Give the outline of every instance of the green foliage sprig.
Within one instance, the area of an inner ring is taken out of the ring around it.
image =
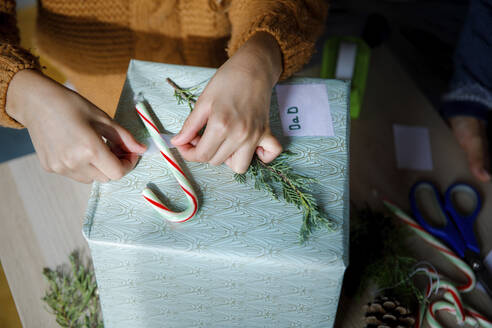
[[[198,97],[194,92],[198,89],[199,85],[188,88],[182,88],[175,83],[172,79],[168,78],[166,78],[166,82],[172,86],[174,90],[174,95],[177,100],[178,104],[187,103],[190,109],[190,111],[192,111]]]
[[[279,199],[280,194],[285,202],[295,205],[300,210],[303,212],[303,221],[300,230],[299,237],[301,242],[305,242],[316,228],[324,227],[331,231],[335,229],[335,224],[318,205],[316,200],[312,194],[311,186],[315,183],[318,183],[316,179],[298,174],[294,172],[288,163],[288,158],[294,154],[289,151],[284,151],[275,160],[268,164],[263,163],[257,156],[254,156],[247,172],[243,174],[235,174],[235,180],[240,183],[246,183],[249,177],[254,180],[254,187],[259,190],[265,190],[275,199]],[[192,111],[198,97],[195,93],[199,86],[188,88],[182,88],[169,78],[165,79],[173,88],[178,104],[187,103]]]
[[[43,274],[48,282],[49,287],[43,299],[56,317],[56,321],[61,327],[78,328],[104,328],[97,290],[97,286],[94,273],[91,264],[84,265],[80,259],[77,252],[73,252],[69,257],[70,265],[70,273],[60,268],[54,270],[47,268],[43,269]]]
[[[299,236],[302,243],[307,240],[314,229],[323,226],[332,232],[335,227],[334,222],[326,218],[326,215],[318,205],[316,200],[311,193],[312,189],[311,186],[318,181],[313,178],[294,173],[292,169],[287,162],[287,158],[295,154],[289,151],[285,151],[270,163],[266,164],[255,155],[246,173],[242,174],[235,174],[235,181],[246,184],[248,177],[254,179],[254,187],[259,190],[265,190],[275,199],[279,199],[279,193],[286,202],[294,205],[303,212],[303,221],[301,226]]]

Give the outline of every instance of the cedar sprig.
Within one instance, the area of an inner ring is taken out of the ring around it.
[[[247,183],[248,177],[254,179],[254,185],[255,189],[267,191],[274,199],[279,199],[279,193],[287,203],[292,204],[302,211],[303,215],[303,221],[301,226],[299,235],[301,242],[305,242],[316,228],[325,227],[330,231],[334,231],[335,225],[328,217],[318,205],[316,200],[312,194],[312,185],[318,182],[316,179],[298,174],[294,172],[288,163],[287,159],[295,154],[287,150],[281,153],[275,160],[268,164],[263,163],[259,158],[255,156],[246,173],[234,175],[236,181],[242,183]]]
[[[335,224],[324,212],[318,205],[316,200],[312,194],[312,185],[318,181],[316,179],[298,174],[294,172],[288,163],[288,158],[295,154],[287,150],[281,153],[275,160],[268,164],[264,163],[255,155],[246,173],[234,175],[235,180],[240,183],[246,183],[249,177],[254,180],[254,187],[259,190],[265,190],[275,199],[279,199],[280,194],[285,202],[295,205],[300,210],[303,212],[303,221],[301,226],[299,235],[301,242],[305,242],[316,228],[324,227],[331,231],[335,230]],[[178,104],[187,103],[192,112],[198,96],[195,92],[198,90],[200,84],[189,88],[182,88],[169,78],[165,81],[173,87]]]
[[[182,88],[177,85],[172,79],[168,78],[166,78],[166,82],[172,86],[174,90],[174,95],[177,100],[177,104],[187,103],[190,109],[190,111],[192,111],[195,104],[198,96],[194,93],[199,87],[199,85],[203,83],[203,82],[195,86],[194,86],[187,88]]]
[[[47,303],[52,312],[56,317],[56,322],[62,327],[79,328],[104,328],[103,324],[95,277],[92,266],[89,264],[84,265],[80,259],[77,252],[73,252],[69,257],[70,265],[70,272],[61,267],[55,270],[44,268],[43,273],[49,286],[42,300]]]

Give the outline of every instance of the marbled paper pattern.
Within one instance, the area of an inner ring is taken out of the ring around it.
[[[149,182],[161,191],[165,203],[179,209],[187,204],[183,195],[159,153],[144,155],[135,169],[121,180],[104,184],[94,183],[83,229],[93,256],[106,327],[313,327],[332,327],[335,317],[344,271],[348,263],[348,195],[348,84],[343,81],[295,78],[285,83],[325,83],[329,98],[335,137],[281,137],[276,98],[272,95],[271,128],[285,147],[297,154],[289,162],[298,173],[319,178],[314,194],[323,208],[338,224],[335,233],[320,229],[303,245],[299,244],[298,236],[302,215],[295,207],[273,199],[265,192],[255,190],[252,183],[242,185],[234,181],[232,172],[226,167],[180,161],[198,192],[200,210],[192,221],[180,224],[165,222],[141,197],[140,192]],[[170,77],[182,87],[193,86],[210,78],[215,69],[132,61],[118,107],[116,119],[141,141],[147,140],[147,132],[135,113],[133,97],[141,92],[166,131],[177,133],[190,111],[186,104],[178,105],[164,78]]]

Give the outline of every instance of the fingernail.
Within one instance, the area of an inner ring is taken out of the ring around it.
[[[179,141],[178,140],[182,137],[180,136],[182,135],[180,131],[179,133],[175,135],[175,136],[171,138],[171,142]]]
[[[256,153],[257,151],[258,156],[264,156],[264,151],[263,147],[258,147]]]

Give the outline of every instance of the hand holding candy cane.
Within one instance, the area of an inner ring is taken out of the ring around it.
[[[149,133],[153,141],[166,161],[168,166],[184,192],[189,202],[188,208],[181,212],[175,212],[166,207],[149,188],[145,188],[142,193],[143,197],[150,203],[157,212],[167,220],[173,222],[184,222],[190,219],[196,214],[198,207],[197,197],[189,181],[161,136],[159,131],[156,125],[152,119],[145,103],[137,100],[136,109],[137,112]]]

